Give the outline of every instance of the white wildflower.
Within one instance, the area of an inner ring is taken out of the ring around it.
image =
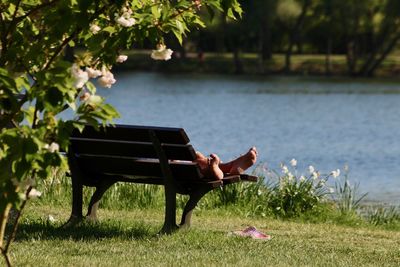
[[[48,215],[47,220],[48,221],[52,223],[56,222],[56,220],[52,215]]]
[[[329,188],[329,193],[331,193],[331,194],[335,192],[334,188]]]
[[[293,158],[290,162],[291,166],[296,167],[297,165],[297,160]]]
[[[345,172],[348,172],[349,171],[349,167],[348,164],[345,164],[343,169],[344,169]]]
[[[314,180],[318,178],[319,177],[319,173],[315,171],[312,173],[312,177]]]
[[[101,29],[98,25],[94,24],[91,24],[90,26],[90,30],[93,34],[97,34]]]
[[[116,81],[114,78],[114,75],[107,69],[103,67],[102,73],[102,77],[98,79],[99,84],[104,87],[110,88]]]
[[[300,182],[304,182],[306,179],[302,174],[299,179]]]
[[[126,61],[128,57],[127,55],[119,55],[116,60],[117,63],[122,63]]]
[[[89,78],[96,78],[100,76],[101,74],[102,76],[102,72],[101,71],[90,67],[86,67],[85,69],[88,74]]]
[[[340,169],[335,170],[337,171],[332,171],[331,174],[333,178],[337,178],[340,174]]]
[[[259,189],[258,188],[257,194],[258,196],[262,195],[262,191]]]
[[[157,49],[152,51],[151,56],[152,59],[157,60],[163,60],[167,61],[167,60],[171,59],[171,56],[173,52],[171,49],[167,49],[165,45],[161,44],[159,44],[158,46],[157,44]]]
[[[286,165],[282,165],[281,167],[282,171],[282,173],[287,174],[289,173],[289,171]]]
[[[28,195],[29,198],[36,198],[41,196],[42,194],[42,193],[34,188],[32,188]]]
[[[71,74],[74,79],[75,79],[74,83],[74,87],[78,88],[82,88],[84,85],[89,79],[88,73],[85,71],[81,70],[79,66],[78,65],[74,63],[72,66],[71,70]]]
[[[311,164],[308,168],[310,174],[313,174],[315,171],[314,167],[313,167]]]
[[[289,182],[294,180],[294,175],[290,172],[287,173],[288,179]]]

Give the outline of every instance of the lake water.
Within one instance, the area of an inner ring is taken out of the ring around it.
[[[231,76],[179,75],[147,73],[121,73],[116,76],[117,82],[112,89],[99,89],[99,94],[107,97],[107,101],[117,107],[122,117],[115,122],[125,124],[181,127],[186,130],[193,146],[198,150],[207,154],[216,152],[224,162],[247,151],[253,145],[257,147],[259,152],[259,162],[264,164],[269,168],[278,170],[281,162],[288,162],[293,158],[298,159],[298,170],[306,172],[307,166],[312,165],[324,174],[348,164],[350,170],[349,175],[351,183],[360,182],[360,192],[369,192],[368,200],[400,205],[400,93],[400,83],[392,83],[345,80],[305,79],[286,77],[264,79],[256,78],[235,78]]]

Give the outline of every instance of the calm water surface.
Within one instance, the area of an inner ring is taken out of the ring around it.
[[[293,78],[281,78],[258,80],[216,76],[170,75],[148,73],[122,73],[117,76],[118,83],[110,90],[101,89],[99,93],[107,97],[108,101],[117,107],[122,117],[115,122],[127,124],[183,127],[187,132],[195,148],[204,153],[217,153],[225,161],[237,156],[246,151],[253,145],[257,146],[260,155],[259,161],[270,168],[279,170],[279,162],[287,162],[294,158],[298,160],[298,169],[305,172],[308,165],[312,165],[322,172],[329,172],[348,164],[350,169],[349,177],[352,182],[360,182],[361,192],[369,192],[368,199],[400,205],[400,94],[383,94],[390,92],[400,92],[400,84],[356,81],[327,82],[322,80],[308,80]]]

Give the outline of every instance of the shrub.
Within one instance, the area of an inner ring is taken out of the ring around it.
[[[393,206],[389,207],[379,206],[381,207],[372,207],[368,208],[365,217],[368,222],[376,226],[379,225],[383,225],[392,224],[398,222],[400,223],[400,214],[399,209]]]
[[[366,197],[367,193],[359,195],[358,190],[359,192],[359,183],[356,183],[353,185],[350,184],[348,177],[349,170],[347,166],[345,166],[344,171],[344,175],[343,179],[336,180],[335,187],[335,195],[334,199],[337,204],[339,210],[343,214],[354,212],[359,208],[362,200]]]
[[[267,177],[272,181],[269,187],[270,194],[266,204],[267,204],[274,215],[281,217],[294,217],[314,209],[327,200],[327,196],[333,193],[333,189],[327,186],[326,183],[330,176],[336,177],[341,172],[335,171],[327,175],[323,175],[316,171],[313,166],[309,166],[309,175],[299,175],[297,169],[297,161],[293,158],[290,163],[290,167],[282,163],[280,173],[272,170],[267,172]]]

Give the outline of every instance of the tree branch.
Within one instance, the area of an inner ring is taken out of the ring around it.
[[[3,253],[8,254],[8,252],[10,245],[15,239],[19,221],[23,210],[24,209],[29,198],[29,193],[31,192],[32,188],[30,185],[25,194],[25,198],[21,205],[21,206],[14,221],[14,222],[10,238],[7,241],[5,248],[3,249]]]
[[[24,15],[20,16],[16,18],[16,24],[17,24],[24,19],[37,12],[41,9],[45,7],[51,6],[57,3],[60,0],[55,0],[52,2],[48,2],[37,6],[29,11]]]

